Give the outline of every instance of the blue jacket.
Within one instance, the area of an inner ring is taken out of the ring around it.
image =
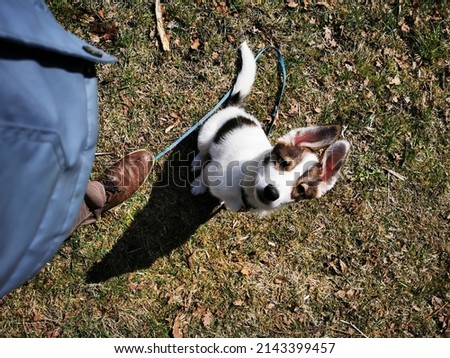
[[[97,138],[97,85],[94,64],[115,62],[115,58],[89,45],[63,29],[57,22],[42,0],[0,0],[0,298],[32,277],[51,259],[67,236],[76,218],[82,202],[92,166]]]

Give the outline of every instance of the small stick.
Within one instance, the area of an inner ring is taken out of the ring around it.
[[[384,170],[398,179],[399,179],[403,181],[407,180],[406,179],[406,177],[394,171],[384,167],[381,168],[384,169]]]
[[[366,338],[370,338],[366,335],[358,328],[353,324],[351,322],[343,321],[345,320],[341,320],[339,321],[345,324],[349,325],[357,331],[363,336]]]
[[[164,29],[163,20],[161,9],[161,7],[160,0],[156,0],[155,5],[155,11],[156,21],[157,31],[160,38],[163,50],[167,52],[170,51],[170,46],[169,41]]]
[[[113,152],[98,152],[94,154],[96,155],[94,156],[108,156],[116,154]]]

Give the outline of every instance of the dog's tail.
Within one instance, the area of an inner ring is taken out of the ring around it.
[[[240,71],[238,75],[232,91],[228,99],[226,104],[227,106],[240,104],[250,92],[255,79],[256,73],[256,62],[253,54],[249,47],[248,48],[247,42],[243,42],[240,47],[241,52],[242,66]]]

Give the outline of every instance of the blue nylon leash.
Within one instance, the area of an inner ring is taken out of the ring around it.
[[[284,92],[286,84],[286,73],[285,62],[283,57],[279,49],[275,47],[271,46],[267,46],[258,52],[255,57],[255,61],[257,61],[263,53],[270,49],[274,50],[277,54],[278,59],[279,67],[282,77],[281,85],[279,88],[277,96],[277,100],[271,113],[271,121],[268,126],[266,130],[266,134],[268,135],[272,129],[276,120],[281,102]],[[187,131],[180,137],[162,151],[155,156],[155,161],[159,160],[163,156],[173,149],[187,137],[191,134],[215,113],[226,101],[230,95],[234,87],[231,87],[226,93],[208,113],[197,122]]]

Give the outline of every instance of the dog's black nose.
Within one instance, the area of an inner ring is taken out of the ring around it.
[[[274,185],[270,184],[264,188],[264,192],[263,193],[265,198],[268,200],[273,202],[279,198],[279,193],[277,189]]]

